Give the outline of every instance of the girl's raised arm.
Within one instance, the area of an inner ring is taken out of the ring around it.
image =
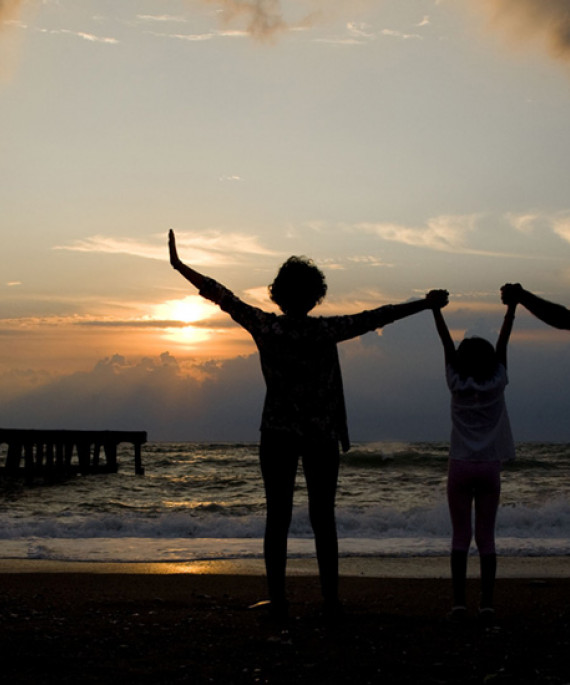
[[[456,357],[457,353],[456,348],[440,308],[433,308],[433,315],[437,331],[443,345],[446,364],[454,365],[456,361]]]
[[[508,302],[507,309],[499,335],[495,349],[499,363],[503,364],[506,369],[507,363],[507,348],[512,330],[517,302]]]

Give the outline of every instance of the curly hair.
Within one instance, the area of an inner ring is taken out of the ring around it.
[[[268,288],[271,300],[276,303],[285,314],[302,315],[306,314],[324,299],[327,289],[324,275],[311,259],[301,256],[292,256],[283,263],[273,282]]]

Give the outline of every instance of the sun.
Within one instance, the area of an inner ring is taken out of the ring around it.
[[[206,326],[198,326],[192,325],[212,318],[218,311],[217,307],[198,296],[191,295],[181,299],[169,300],[154,306],[153,319],[173,323],[172,327],[166,327],[166,337],[172,341],[185,344],[202,342],[210,337],[211,333]],[[181,328],[180,324],[188,324]]]
[[[154,317],[155,318],[186,323],[191,323],[210,318],[217,311],[217,307],[197,296],[191,295],[182,299],[170,300],[155,306]]]

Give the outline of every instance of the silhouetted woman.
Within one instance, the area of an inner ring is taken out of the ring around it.
[[[268,313],[245,303],[223,286],[182,263],[177,254],[174,232],[169,232],[170,261],[173,267],[197,288],[202,296],[214,302],[252,335],[259,351],[261,366],[266,385],[266,394],[261,423],[260,460],[267,505],[264,550],[271,613],[277,617],[285,617],[287,613],[285,582],[288,531],[292,515],[294,487],[298,461],[301,457],[307,486],[310,518],[315,540],[322,592],[327,613],[338,610],[338,549],[335,516],[335,501],[339,464],[339,441],[344,451],[349,449],[349,442],[337,344],[426,309],[445,306],[447,299],[446,291],[434,291],[421,300],[382,307],[354,315],[323,317],[311,317],[307,314],[324,298],[327,290],[324,275],[309,259],[291,256],[281,267],[269,289],[270,297],[281,309],[282,314]]]
[[[481,591],[479,614],[482,619],[492,620],[494,615],[493,598],[496,571],[495,524],[501,489],[500,475],[502,463],[515,458],[514,444],[504,398],[504,390],[507,384],[507,347],[512,329],[516,305],[511,302],[508,306],[495,348],[486,339],[475,337],[465,338],[456,349],[442,314],[438,308],[433,310],[436,326],[444,348],[447,384],[451,393],[451,421],[452,425],[447,490],[448,503],[452,525],[451,564],[453,595],[453,607],[449,618],[462,621],[467,615],[466,596],[466,577],[468,556],[472,535],[472,509],[475,505],[475,540],[480,557]]]

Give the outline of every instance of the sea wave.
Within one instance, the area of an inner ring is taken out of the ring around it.
[[[71,539],[30,537],[7,541],[3,548],[2,559],[23,560],[42,560],[66,562],[179,563],[198,561],[242,559],[263,559],[263,538],[173,538],[163,539],[134,537],[120,538],[81,538]],[[449,540],[445,538],[398,537],[381,539],[353,538],[344,538],[339,541],[339,557],[344,558],[421,558],[446,556],[449,552]],[[522,541],[517,538],[498,538],[497,549],[500,555],[516,557],[564,557],[570,555],[567,539],[551,539],[543,541],[531,539]],[[302,538],[290,538],[288,548],[289,558],[315,558],[314,541]]]
[[[121,538],[131,537],[152,538],[258,538],[263,536],[265,521],[264,512],[236,514],[235,508],[226,514],[222,505],[194,510],[160,513],[151,516],[123,510],[119,513],[95,514],[91,511],[87,514],[65,512],[58,516],[12,517],[5,513],[0,516],[0,539],[7,540],[32,537],[45,538]],[[423,539],[442,537],[448,538],[451,532],[448,511],[445,503],[432,506],[417,507],[407,511],[399,511],[377,505],[365,510],[340,506],[337,511],[337,525],[340,538],[404,538],[419,537]],[[563,499],[552,501],[539,507],[517,506],[503,506],[499,509],[497,521],[497,536],[525,539],[570,539],[570,503]],[[305,507],[295,507],[289,535],[299,538],[312,538],[312,531]]]

